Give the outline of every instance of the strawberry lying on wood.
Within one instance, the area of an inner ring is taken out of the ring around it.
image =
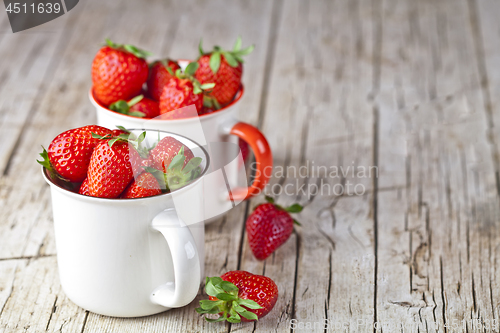
[[[207,278],[205,288],[206,292],[209,296],[209,300],[204,300],[200,301],[200,308],[196,308],[196,311],[201,314],[219,314],[220,318],[214,319],[204,317],[207,321],[212,322],[227,321],[233,323],[256,321],[269,313],[276,303],[278,296],[278,289],[274,281],[267,277],[250,273],[245,271],[231,271],[224,274],[220,277]]]
[[[259,205],[250,215],[246,222],[246,228],[249,245],[255,257],[260,260],[264,260],[279,247],[286,242],[292,233],[294,223],[300,225],[299,223],[290,216],[290,213],[299,213],[304,208],[297,203],[285,208],[275,204],[272,198],[266,196],[267,203]]]

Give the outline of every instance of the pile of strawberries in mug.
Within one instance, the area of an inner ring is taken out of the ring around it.
[[[111,110],[131,116],[146,118],[176,119],[187,117],[186,106],[195,105],[198,115],[214,112],[232,102],[241,86],[243,56],[252,52],[253,46],[242,49],[241,38],[237,39],[232,51],[226,51],[217,46],[210,53],[205,53],[200,42],[200,57],[182,70],[177,62],[170,59],[159,60],[148,64],[145,59],[149,53],[130,45],[118,45],[108,40],[106,45],[99,50],[92,64],[93,95],[98,102]],[[56,178],[64,183],[66,188],[87,196],[114,199],[142,198],[157,195],[178,189],[188,184],[201,175],[202,158],[195,156],[189,148],[172,136],[168,136],[158,141],[151,147],[144,146],[145,132],[137,136],[124,128],[112,130],[94,124],[65,131],[54,138],[47,149],[41,153],[42,159],[39,163],[44,166],[51,178]],[[267,277],[243,271],[230,271],[219,277],[206,278],[205,288],[210,300],[202,300],[196,311],[201,314],[218,314],[219,318],[205,318],[209,321],[228,321],[233,323],[258,320],[271,311],[278,299],[278,288],[275,282]],[[302,208],[298,203],[287,207],[278,206],[272,198],[266,197],[267,202],[256,207],[246,220],[246,231],[250,248],[257,259],[264,260],[289,239],[297,222],[289,214],[301,212]]]
[[[232,50],[227,52],[216,45],[212,52],[204,53],[201,42],[199,46],[200,56],[197,61],[189,63],[183,71],[177,61],[169,59],[158,60],[148,64],[145,59],[149,53],[131,45],[119,45],[107,40],[107,45],[101,48],[94,58],[92,65],[92,72],[93,92],[96,100],[105,107],[117,112],[137,117],[154,118],[159,116],[163,119],[185,118],[185,106],[194,105],[199,115],[212,112],[230,103],[234,98],[240,87],[243,70],[243,57],[253,51],[253,46],[242,49],[242,43],[239,37]]]

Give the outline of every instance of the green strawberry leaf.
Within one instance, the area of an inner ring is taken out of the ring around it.
[[[194,75],[199,66],[200,65],[196,62],[192,62],[188,64],[184,71],[185,74],[192,76]]]
[[[111,135],[107,134],[103,136],[97,134],[93,132],[91,134],[92,138],[101,139],[107,139],[111,138]]]
[[[301,223],[300,224],[297,220],[293,219],[293,223],[299,226],[302,226]]]
[[[211,89],[215,87],[215,83],[204,83],[206,84],[201,84],[200,88],[203,90],[207,90]]]
[[[213,73],[216,74],[217,74],[218,71],[220,66],[221,60],[221,53],[216,51],[217,52],[213,52],[210,57],[210,67]]]
[[[252,45],[244,49],[240,50],[236,52],[235,52],[238,56],[242,56],[250,54],[254,49],[254,45]]]
[[[229,313],[230,315],[228,319],[227,317],[227,321],[231,323],[239,323],[241,322],[241,318],[239,314],[232,308],[231,309]]]
[[[108,142],[109,147],[112,147],[116,141],[120,140],[121,139],[117,137],[117,138],[110,139]]]
[[[249,311],[245,311],[243,312],[239,312],[239,314],[249,320],[253,320],[258,321],[258,316],[254,313]]]
[[[167,66],[165,66],[166,69],[170,75],[174,76],[175,74],[172,69],[171,67]]]
[[[229,65],[234,68],[235,67],[237,67],[239,65],[237,60],[235,59],[231,53],[227,52],[222,52],[223,55]]]
[[[200,84],[193,84],[193,93],[195,94],[199,94],[203,92],[203,91],[199,85]]]
[[[205,289],[206,293],[210,296],[216,297],[215,296],[218,294],[223,292],[223,290],[219,287],[215,285],[214,284],[212,281],[210,281],[206,284]]]
[[[303,207],[299,204],[296,203],[286,208],[285,207],[285,211],[289,212],[290,213],[298,213],[302,211],[303,209]]]
[[[118,100],[118,101],[114,103],[109,106],[109,109],[116,112],[124,114],[128,114],[128,112],[130,108],[128,103],[124,100]]]
[[[240,298],[237,302],[238,304],[246,307],[250,309],[260,309],[263,307],[256,302],[254,301],[253,300]]]
[[[224,302],[219,301],[205,300],[200,300],[200,307],[204,310],[209,310],[223,303]]]
[[[232,301],[237,299],[237,296],[231,295],[227,293],[223,292],[224,293],[219,293],[214,297],[216,297],[220,300],[225,301]]]
[[[273,198],[269,196],[265,196],[265,200],[269,203],[274,204],[274,202],[275,202]]]
[[[241,36],[238,36],[238,37],[234,45],[233,50],[234,51],[240,51],[240,50],[242,46],[242,41]]]
[[[241,57],[240,55],[236,54],[232,53],[234,54],[232,54],[235,59],[240,63],[244,63],[244,61]]]
[[[182,168],[185,158],[185,156],[183,155],[177,154],[172,160],[170,164],[167,169],[168,170],[179,170]]]
[[[105,41],[107,46],[114,48],[116,48],[118,45],[114,43],[108,38],[106,38]]]
[[[116,125],[117,128],[128,133],[130,133],[130,131],[124,127],[119,125]]]
[[[53,170],[53,169],[48,157],[48,154],[45,148],[42,145],[43,152],[39,154],[42,158],[42,161],[37,160],[37,162],[48,170]]]
[[[204,54],[204,53],[202,45],[203,40],[201,37],[198,47],[198,49],[200,53],[200,56]]]
[[[237,287],[232,283],[228,281],[222,281],[220,285],[223,290],[227,292],[229,292],[238,291],[238,287]]]
[[[202,158],[200,157],[195,157],[191,159],[182,170],[184,174],[186,174],[192,171],[201,164],[202,160]]]
[[[141,118],[145,117],[146,114],[142,112],[138,111],[131,111],[133,112],[128,112],[127,115],[128,115]]]
[[[146,136],[146,132],[144,130],[139,136],[137,140],[139,144],[143,142]]]
[[[127,52],[131,53],[137,57],[140,58],[145,58],[152,55],[152,53],[146,51],[138,48],[132,45],[126,44],[127,45],[123,45],[123,47]]]
[[[139,95],[133,98],[127,103],[129,107],[131,107],[141,101],[144,97],[144,95]]]

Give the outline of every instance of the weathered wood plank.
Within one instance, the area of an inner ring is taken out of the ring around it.
[[[330,329],[344,325],[352,331],[370,331],[373,317],[373,258],[371,203],[370,195],[348,198],[338,198],[332,190],[345,187],[347,180],[351,183],[350,192],[358,182],[368,194],[372,186],[372,179],[352,176],[350,169],[359,166],[368,167],[372,165],[373,113],[367,97],[372,85],[371,47],[372,43],[371,7],[358,6],[358,2],[314,2],[284,1],[283,6],[263,123],[263,127],[273,148],[276,163],[275,176],[266,193],[279,198],[279,203],[285,205],[297,201],[308,206],[297,218],[303,223],[285,244],[263,263],[253,257],[245,237],[241,262],[241,269],[263,273],[277,282],[281,295],[274,311],[253,326],[232,324],[233,331],[296,331],[300,332],[325,331],[325,320],[329,320]],[[315,188],[323,180],[323,193],[316,193]],[[359,329],[353,325],[359,318],[364,324]],[[338,172],[332,176],[330,167],[336,167]],[[277,130],[276,123],[287,130]],[[348,172],[343,178],[341,168]],[[253,200],[252,207],[260,201]]]
[[[68,300],[61,289],[57,272],[56,256],[50,256],[42,258],[7,260],[0,261],[0,286],[6,286],[0,301],[0,331],[5,333],[18,332],[42,332],[46,331],[55,332],[80,332],[85,318],[85,311],[75,305]]]
[[[467,3],[450,1],[437,4],[424,2],[388,3],[384,10],[384,38],[383,59],[393,59],[397,67],[386,64],[382,67],[382,85],[393,92],[379,94],[377,98],[380,115],[380,183],[404,185],[404,190],[378,193],[379,212],[378,225],[379,234],[377,292],[377,315],[384,331],[390,327],[407,332],[422,331],[437,332],[475,330],[470,320],[492,320],[499,316],[491,311],[496,306],[489,296],[493,291],[489,283],[478,284],[477,279],[496,280],[495,254],[482,248],[490,242],[473,221],[487,221],[490,217],[478,212],[477,205],[496,206],[495,170],[488,140],[488,115],[485,111],[479,82],[481,76],[477,69],[475,47],[473,29],[463,22],[468,22],[470,9]],[[400,23],[403,17],[410,18],[406,23]],[[492,232],[493,243],[499,237]]]

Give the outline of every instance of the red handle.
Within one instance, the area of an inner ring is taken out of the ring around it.
[[[242,201],[260,193],[269,181],[272,173],[273,162],[272,153],[268,143],[263,134],[255,127],[246,123],[240,122],[233,126],[233,127],[229,133],[237,136],[244,141],[247,142],[252,149],[254,153],[257,168],[254,181],[248,188],[239,188],[231,191],[231,200]]]

